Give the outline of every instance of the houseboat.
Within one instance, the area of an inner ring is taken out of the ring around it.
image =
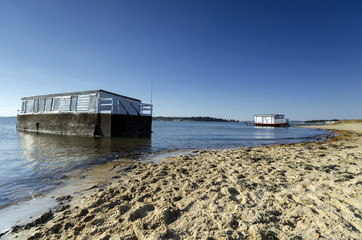
[[[254,116],[254,122],[255,126],[267,126],[284,127],[289,126],[289,120],[285,118],[285,115],[283,114],[258,114]]]
[[[17,118],[17,130],[32,132],[71,135],[100,136],[139,137],[151,137],[152,115],[153,105],[143,103],[139,100],[103,90],[88,91],[54,94],[25,97],[21,99],[21,109],[18,113]]]

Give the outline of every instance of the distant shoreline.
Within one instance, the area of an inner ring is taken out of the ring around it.
[[[226,119],[217,118],[209,117],[167,117],[157,116],[152,118],[155,121],[185,121],[202,122],[239,122],[238,120]]]

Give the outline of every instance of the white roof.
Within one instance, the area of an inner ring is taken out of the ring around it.
[[[125,96],[114,93],[100,89],[98,90],[85,91],[77,92],[61,93],[55,94],[39,95],[37,96],[25,97],[21,99],[24,100],[36,98],[41,98],[52,97],[68,95],[77,95],[88,94],[102,92],[117,96],[125,98],[136,101],[141,102],[141,100]]]

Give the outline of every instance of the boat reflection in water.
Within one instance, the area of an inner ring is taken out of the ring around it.
[[[135,138],[124,138],[112,137],[100,138],[76,136],[53,135],[49,134],[23,133],[19,131],[19,142],[21,153],[21,158],[25,161],[29,168],[33,169],[34,173],[39,171],[41,172],[48,171],[52,173],[58,172],[67,171],[81,167],[85,167],[89,165],[100,164],[125,155],[133,154],[146,153],[150,152],[151,146],[151,139]]]
[[[72,171],[84,169],[91,166],[101,164],[126,157],[127,159],[136,160],[148,155],[151,150],[151,139],[107,137],[103,138],[42,134],[18,132],[17,139],[13,139],[13,144],[17,144],[16,149],[6,157],[13,160],[7,162],[6,171],[2,171],[0,186],[0,209],[10,203],[31,198],[34,194],[38,194],[50,190],[59,184],[60,180],[66,176]]]

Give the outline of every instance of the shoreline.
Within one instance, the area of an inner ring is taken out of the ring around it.
[[[0,210],[0,239],[8,239],[7,235],[14,229],[18,229],[25,228],[35,220],[33,219],[41,218],[50,211],[55,212],[64,207],[64,204],[80,200],[80,198],[108,185],[116,184],[124,181],[127,176],[128,167],[140,161],[145,163],[154,164],[158,164],[165,158],[177,156],[181,154],[188,154],[192,152],[191,150],[175,150],[171,151],[162,151],[148,154],[146,158],[142,153],[139,158],[135,158],[135,154],[129,154],[105,163],[88,167],[84,169],[80,169],[69,172],[59,181],[57,185],[50,190],[25,198],[1,207]],[[65,197],[67,201],[62,201]]]
[[[0,234],[0,240],[3,234],[15,227],[25,226],[32,222],[38,217],[40,217],[50,211],[57,211],[58,209],[63,207],[64,203],[77,200],[92,191],[103,186],[110,185],[115,181],[113,177],[117,175],[117,179],[121,182],[122,177],[119,177],[119,172],[136,162],[132,160],[115,160],[104,164],[90,167],[86,169],[78,170],[68,173],[65,179],[58,183],[58,185],[51,190],[42,193],[32,197],[32,200],[21,200],[13,204],[10,204],[0,210],[0,224],[2,224]],[[62,200],[66,197],[68,197],[66,202]]]
[[[341,135],[318,142],[299,143],[212,151],[203,151],[185,156],[173,157],[163,160],[161,164],[140,163],[132,164],[120,184],[118,178],[113,179],[111,186],[99,186],[80,197],[64,204],[69,206],[58,212],[54,212],[52,219],[28,230],[23,230],[2,236],[6,239],[34,237],[32,239],[43,238],[56,239],[79,238],[90,236],[99,239],[152,239],[165,238],[182,239],[187,238],[198,239],[259,239],[267,237],[271,239],[294,239],[357,238],[362,230],[361,211],[361,171],[362,149],[361,145],[362,133],[362,122],[356,122],[357,132],[336,132]],[[349,131],[350,122],[343,125],[328,125],[315,127]]]

